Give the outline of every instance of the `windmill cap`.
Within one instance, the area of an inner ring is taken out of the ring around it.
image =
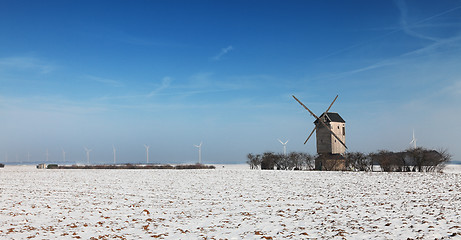
[[[338,113],[332,112],[326,112],[328,113],[323,113],[319,118],[322,118],[326,114],[327,118],[327,122],[338,122],[345,123],[345,121]],[[318,120],[315,120],[314,123],[318,123]]]

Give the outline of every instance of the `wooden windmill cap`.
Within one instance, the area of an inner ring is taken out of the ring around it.
[[[345,123],[345,121],[338,113],[332,112],[326,112],[328,113],[323,113],[319,118],[323,118],[325,115],[326,114],[326,122],[338,122]],[[316,123],[318,123],[318,119],[317,120],[313,122]]]

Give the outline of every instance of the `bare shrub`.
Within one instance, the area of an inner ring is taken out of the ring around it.
[[[371,171],[372,169],[372,164],[373,162],[371,158],[366,154],[359,152],[349,152],[345,154],[346,161],[346,165],[348,169],[359,171]]]

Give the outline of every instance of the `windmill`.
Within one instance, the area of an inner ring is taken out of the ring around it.
[[[198,151],[199,159],[198,163],[201,164],[201,152],[202,142],[198,145],[193,145],[198,148]]]
[[[286,146],[289,140],[288,139],[285,143],[283,142],[279,139],[278,140],[283,146],[283,152],[285,157],[287,155]]]
[[[144,145],[144,146],[146,150],[146,162],[148,165],[149,161],[149,150],[150,146],[146,145]]]
[[[412,139],[409,144],[412,145],[413,145],[413,149],[416,149],[417,148],[416,143],[417,139],[415,137],[414,130],[413,128],[413,132]]]
[[[89,165],[90,159],[90,153],[92,150],[93,149],[89,149],[85,147],[84,148],[86,152],[87,160],[87,165]]]
[[[338,113],[330,112],[329,111],[338,97],[338,94],[329,106],[326,111],[319,116],[316,115],[299,100],[293,94],[293,98],[299,103],[315,118],[314,122],[315,126],[304,143],[305,145],[315,131],[316,133],[317,147],[317,151],[320,161],[316,161],[316,169],[321,170],[321,169],[334,170],[341,170],[346,167],[343,155],[347,148],[345,141],[345,122]],[[332,164],[336,166],[326,166]]]

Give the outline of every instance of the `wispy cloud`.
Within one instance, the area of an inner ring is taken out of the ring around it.
[[[440,94],[443,95],[449,95],[457,97],[461,96],[461,80],[457,80],[459,81],[455,81],[450,85],[440,91]]]
[[[225,55],[229,52],[234,49],[231,45],[225,48],[221,49],[220,53],[213,57],[212,56],[212,60],[217,61],[219,60]]]
[[[152,97],[158,94],[162,91],[168,88],[169,87],[172,80],[172,78],[167,76],[163,78],[161,83],[160,86],[159,86],[148,94],[147,97]]]
[[[422,24],[423,24],[437,18],[457,10],[461,9],[461,6],[457,6],[452,8],[420,20],[412,24],[409,24],[407,18],[408,20],[408,11],[406,3],[404,0],[398,0],[400,1],[396,1],[396,3],[401,15],[400,20],[402,31],[406,34],[410,36],[431,41],[435,41],[436,42],[441,40],[440,38],[426,34],[421,33],[414,30],[416,28],[420,28]],[[431,27],[435,27],[433,24]]]
[[[34,57],[9,57],[5,58],[0,58],[0,70],[28,70],[37,71],[40,73],[44,74],[49,73],[55,70],[56,66],[41,59]]]
[[[111,79],[104,78],[91,75],[85,75],[84,77],[91,80],[108,85],[115,87],[122,87],[123,85],[123,83],[119,81]]]

